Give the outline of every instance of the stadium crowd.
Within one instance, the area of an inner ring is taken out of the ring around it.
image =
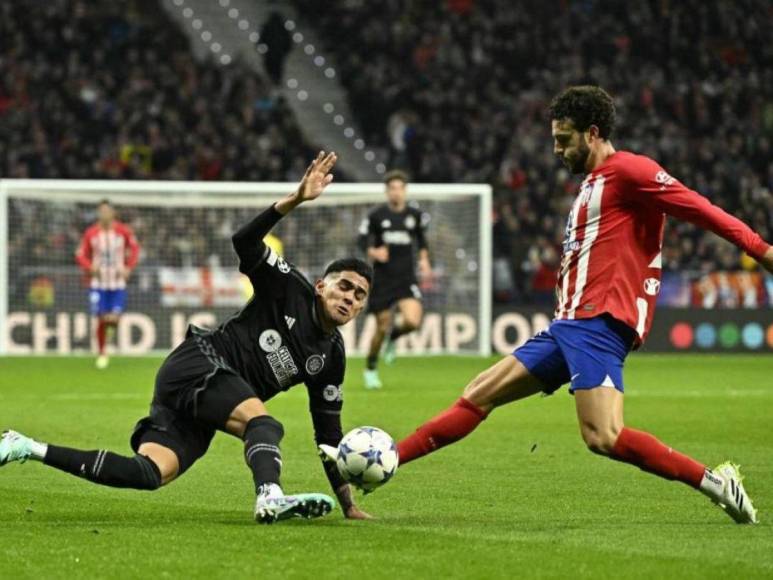
[[[310,155],[292,114],[270,81],[238,61],[228,66],[196,60],[183,33],[174,25],[158,2],[135,0],[85,2],[80,0],[10,0],[0,3],[0,175],[7,177],[58,178],[109,178],[283,181],[299,177]]]
[[[605,0],[518,2],[506,0],[447,0],[443,2],[384,0],[375,11],[366,0],[294,0],[309,26],[318,26],[336,58],[354,110],[370,142],[389,149],[392,165],[408,167],[418,182],[490,182],[496,187],[495,235],[500,298],[531,296],[549,300],[570,195],[577,183],[552,158],[546,108],[552,96],[569,84],[592,83],[606,87],[615,97],[621,115],[615,144],[657,158],[673,175],[750,224],[767,239],[773,238],[773,50],[766,36],[773,25],[773,6],[763,0],[609,2]],[[664,253],[664,268],[698,270],[739,268],[738,252],[688,224],[670,223]]]
[[[552,155],[546,109],[551,97],[565,86],[582,82],[599,83],[615,96],[620,116],[615,144],[656,158],[676,177],[750,224],[765,238],[773,239],[773,50],[765,35],[773,24],[773,8],[763,0],[609,2],[604,0],[515,2],[505,0],[383,1],[375,11],[366,0],[294,0],[307,25],[316,27],[335,63],[368,142],[389,151],[391,166],[407,168],[418,182],[488,182],[495,186],[494,244],[497,300],[551,302],[565,219],[577,180],[560,167]],[[156,3],[136,0],[86,3],[74,0],[39,2],[33,19],[24,1],[12,0],[0,4],[0,177],[22,177],[296,180],[310,154],[291,114],[271,82],[237,62],[225,67],[195,60],[185,38]],[[754,267],[731,246],[689,225],[670,221],[666,236],[663,267],[668,271],[704,272]],[[197,246],[171,218],[162,222],[159,252],[173,253],[175,247]],[[54,256],[45,247],[35,250],[45,262]],[[11,248],[29,248],[20,237]]]

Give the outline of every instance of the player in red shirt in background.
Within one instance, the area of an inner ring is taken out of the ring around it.
[[[738,467],[726,461],[714,470],[666,445],[648,433],[623,426],[623,363],[629,351],[641,345],[649,331],[660,284],[662,239],[666,213],[712,231],[737,245],[773,273],[773,249],[746,225],[678,182],[649,157],[615,150],[609,138],[615,124],[615,109],[611,97],[597,86],[570,87],[554,99],[550,107],[554,152],[574,174],[586,174],[568,219],[557,289],[558,303],[555,318],[549,328],[476,377],[453,406],[421,426],[398,444],[401,465],[467,436],[495,407],[542,392],[550,394],[567,382],[574,396],[582,437],[591,451],[635,466],[666,479],[681,481],[704,493],[739,523],[757,523],[756,513],[742,485]]]
[[[85,231],[75,256],[77,262],[90,278],[89,298],[91,314],[97,317],[97,338],[99,353],[96,363],[97,368],[102,369],[106,368],[109,361],[106,351],[107,335],[113,335],[126,302],[126,283],[139,258],[140,247],[130,227],[116,220],[114,209],[108,200],[102,200],[97,207],[97,222]]]

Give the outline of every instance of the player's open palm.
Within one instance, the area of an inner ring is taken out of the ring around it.
[[[337,155],[333,152],[327,153],[320,151],[316,158],[308,167],[298,189],[298,197],[300,202],[310,201],[319,197],[323,191],[333,180],[333,176],[330,172],[337,161]]]

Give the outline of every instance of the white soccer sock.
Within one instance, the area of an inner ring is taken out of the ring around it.
[[[723,478],[718,474],[713,472],[707,468],[701,481],[699,489],[702,493],[715,500],[721,498],[723,494],[725,482]]]
[[[47,443],[42,443],[31,439],[30,451],[31,451],[30,459],[39,461],[43,461],[47,453],[48,447]]]
[[[285,496],[284,495],[283,491],[279,485],[275,483],[266,483],[261,485],[258,491],[258,496],[263,496],[267,498],[273,498]]]

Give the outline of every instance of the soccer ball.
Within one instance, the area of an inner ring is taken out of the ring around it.
[[[337,467],[342,477],[347,481],[366,492],[372,491],[389,481],[396,472],[398,464],[398,457],[395,443],[391,436],[382,430],[375,427],[363,426],[354,429],[345,435],[338,446],[338,452],[336,460]]]

